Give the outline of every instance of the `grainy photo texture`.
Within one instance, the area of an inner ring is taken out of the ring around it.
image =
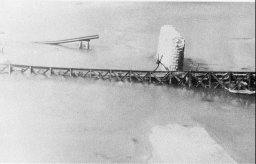
[[[195,2],[151,1],[95,1],[71,0],[67,1],[55,0],[0,0],[0,163],[79,163],[225,163],[255,163],[255,88],[256,84],[255,69],[255,2]]]

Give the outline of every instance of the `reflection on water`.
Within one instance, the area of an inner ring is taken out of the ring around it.
[[[205,101],[206,93],[202,92],[164,86],[157,86],[145,84],[137,84],[117,82],[117,83],[99,80],[49,79],[42,79],[19,77],[15,75],[11,77],[2,77],[1,80],[0,90],[5,94],[0,94],[0,105],[1,113],[0,120],[2,139],[0,151],[5,153],[1,153],[1,161],[32,161],[99,162],[144,162],[150,159],[153,149],[148,139],[151,130],[155,125],[177,124],[191,127],[196,126],[203,127],[217,143],[221,145],[228,154],[233,158],[238,161],[248,162],[254,160],[254,144],[255,102],[246,107],[241,104],[228,101],[225,94],[215,93],[210,100]],[[210,92],[206,94],[214,94]]]
[[[197,97],[199,97],[201,101],[211,102],[215,102],[232,105],[237,105],[243,107],[241,108],[245,108],[253,106],[255,103],[255,95],[241,94],[237,94],[231,93],[225,90],[221,89],[212,89],[214,90],[206,89],[194,89],[194,90],[190,92],[190,96]]]

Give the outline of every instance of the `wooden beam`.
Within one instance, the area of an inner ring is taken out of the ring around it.
[[[122,78],[121,76],[121,81],[123,81],[123,79],[127,77],[129,74],[129,72],[127,72]]]
[[[223,84],[222,80],[218,79],[213,73],[212,76],[218,83],[219,84],[224,88],[228,88]],[[218,84],[217,86],[214,87],[217,88]]]

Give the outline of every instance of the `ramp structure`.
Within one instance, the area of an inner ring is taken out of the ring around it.
[[[89,49],[90,49],[90,40],[97,39],[99,39],[99,35],[91,35],[93,36],[89,36],[74,38],[61,40],[51,41],[46,41],[36,42],[34,43],[47,44],[51,44],[56,45],[65,43],[76,42],[80,42],[79,48],[82,48],[83,46],[83,41],[87,42],[86,43],[86,48]]]
[[[76,68],[53,67],[39,66],[24,65],[10,64],[0,64],[0,74],[20,74],[32,76],[56,77],[73,78],[79,78],[100,79],[105,80],[137,82],[153,84],[162,85],[169,85],[186,87],[190,88],[219,89],[225,89],[234,93],[244,93],[245,91],[249,94],[255,94],[256,84],[256,77],[255,72],[220,72],[188,71],[159,71],[127,70],[105,69]]]

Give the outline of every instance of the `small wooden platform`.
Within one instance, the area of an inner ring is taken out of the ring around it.
[[[9,64],[0,64],[0,74],[21,74],[33,76],[55,77],[60,76],[66,78],[98,79],[114,81],[124,81],[135,82],[148,83],[160,85],[170,85],[187,87],[192,88],[209,88],[216,89],[220,88],[234,91],[244,90],[255,91],[256,87],[256,77],[255,72],[221,72],[185,71],[181,72],[173,71],[157,71],[135,70],[128,70],[106,69],[75,68],[54,67],[38,66],[25,65]]]
[[[89,43],[91,39],[92,40],[95,39],[99,39],[99,35],[91,35],[93,36],[89,36],[74,38],[61,40],[51,41],[46,41],[36,42],[34,43],[47,44],[51,44],[56,45],[65,43],[76,42],[80,42],[80,48],[82,48],[82,42],[85,41],[87,42],[87,45],[86,46],[88,50],[90,47]]]

